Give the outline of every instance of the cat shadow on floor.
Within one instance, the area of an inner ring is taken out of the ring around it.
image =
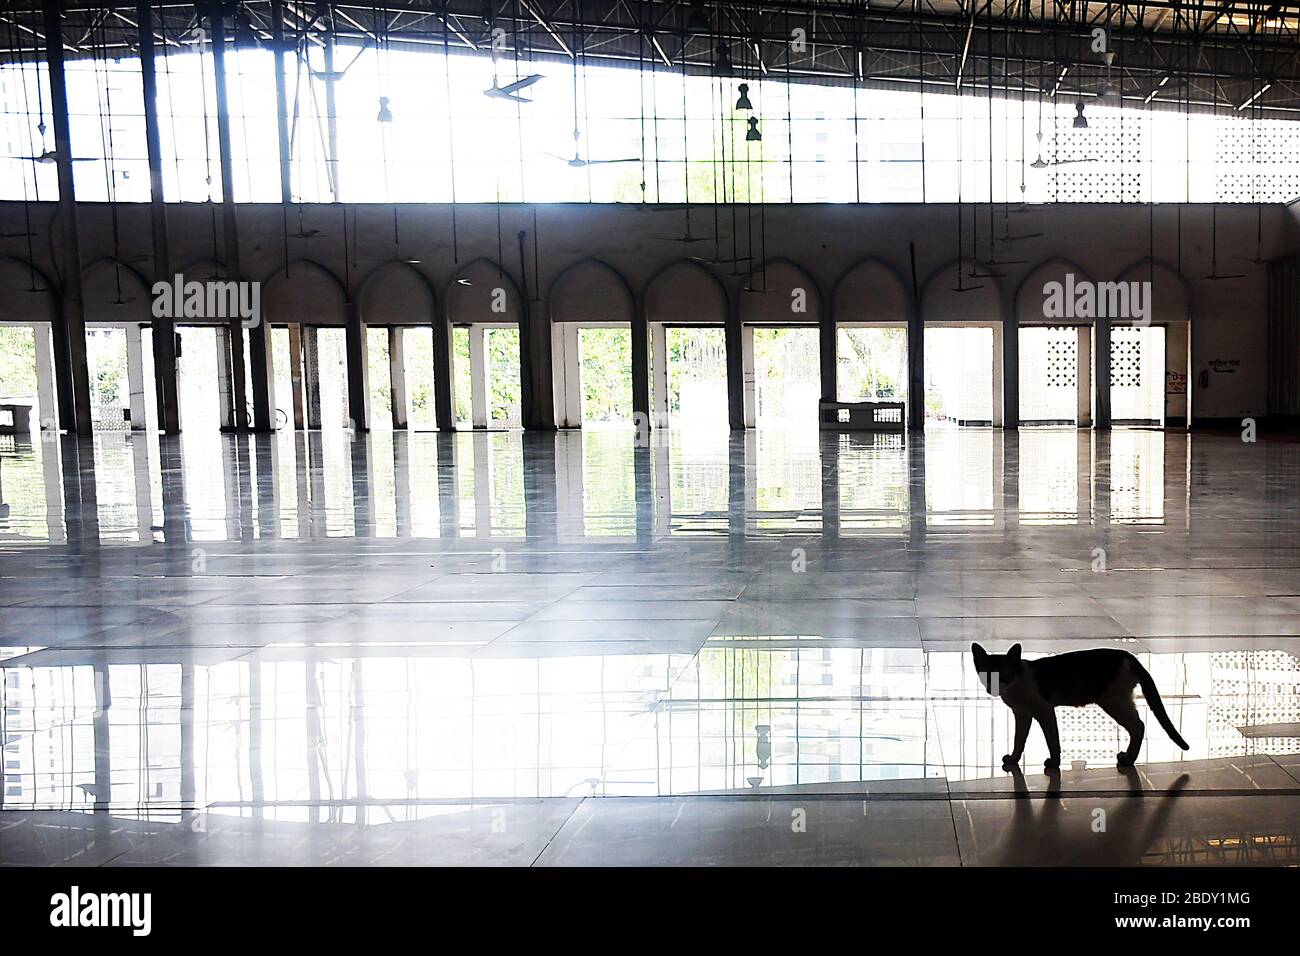
[[[1013,814],[987,863],[1000,866],[1121,866],[1138,864],[1158,838],[1163,835],[1175,801],[1191,778],[1185,772],[1166,791],[1143,791],[1138,771],[1131,766],[1119,769],[1128,782],[1128,793],[1111,796],[1061,795],[1061,774],[1047,774],[1047,787],[1040,797],[1033,795],[1019,766],[1010,769],[1016,793]]]

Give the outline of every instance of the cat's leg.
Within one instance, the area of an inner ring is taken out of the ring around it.
[[[1060,766],[1060,748],[1057,723],[1054,708],[1048,707],[1037,716],[1049,750],[1049,757],[1044,764],[1045,771],[1058,771]]]
[[[1017,766],[1021,758],[1032,724],[1033,719],[1028,711],[1013,711],[1015,720],[1014,745],[1013,752],[1002,757],[1004,771]]]
[[[1144,737],[1145,727],[1130,694],[1124,694],[1116,697],[1098,701],[1099,706],[1129,733],[1129,745],[1125,751],[1117,755],[1117,764],[1121,767],[1132,766],[1140,750]]]

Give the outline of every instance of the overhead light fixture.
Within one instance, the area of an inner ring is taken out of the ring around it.
[[[390,101],[388,97],[381,96],[379,99],[379,110],[376,118],[379,123],[393,123],[393,115],[389,105]]]
[[[1156,87],[1145,97],[1143,102],[1145,106],[1150,103],[1158,94],[1161,89],[1170,81],[1170,75],[1165,75],[1158,83]]]
[[[731,74],[733,69],[730,57],[728,44],[724,41],[720,41],[717,45],[716,49],[715,66],[715,75],[722,76],[726,76]]]
[[[1078,129],[1086,129],[1090,126],[1084,114],[1085,104],[1082,98],[1076,101],[1075,107],[1076,111],[1076,116],[1073,121],[1073,128]]]
[[[739,96],[734,107],[738,110],[752,110],[753,107],[748,95],[749,88],[748,84],[742,83],[738,86]]]
[[[759,130],[757,117],[751,116],[748,121],[748,129],[745,137],[746,141],[754,142],[761,141],[762,137]]]

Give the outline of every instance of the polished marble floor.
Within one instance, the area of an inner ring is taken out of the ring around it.
[[[0,659],[4,755],[0,864],[917,864],[1300,863],[1300,442],[1213,434],[933,428],[923,437],[671,431],[638,445],[632,432],[186,435],[180,441],[122,433],[23,444],[0,436]],[[1145,661],[1191,750],[1180,752],[1152,721],[1136,768],[1115,769],[1123,734],[1096,708],[1062,711],[1063,773],[1043,776],[1044,742],[1033,732],[1021,776],[1000,769],[1011,735],[1008,711],[981,691],[967,652],[973,638],[998,649],[1020,640],[1030,656],[1092,646],[1122,646]]]

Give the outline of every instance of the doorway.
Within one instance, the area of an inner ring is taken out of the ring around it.
[[[1076,426],[1079,422],[1081,402],[1090,402],[1090,389],[1080,383],[1081,335],[1091,336],[1091,328],[1028,326],[1019,329],[1019,415],[1021,426]]]
[[[1113,425],[1163,427],[1165,422],[1166,360],[1165,328],[1159,326],[1142,327],[1114,327],[1111,331],[1111,416]]]
[[[719,327],[678,326],[664,328],[664,345],[666,360],[666,408],[669,423],[675,428],[724,430],[728,428],[728,408],[725,330]]]
[[[987,326],[941,326],[925,328],[925,407],[927,421],[958,426],[991,426],[994,422],[994,330]]]

